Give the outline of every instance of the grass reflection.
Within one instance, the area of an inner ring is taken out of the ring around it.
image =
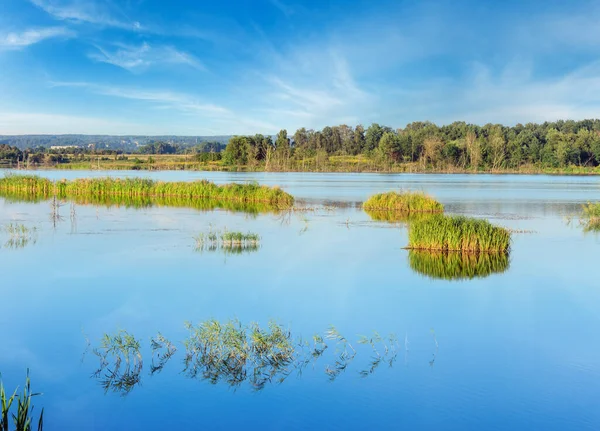
[[[241,212],[253,215],[265,213],[279,214],[282,210],[276,205],[260,202],[247,202],[227,200],[219,200],[207,198],[195,198],[171,196],[103,195],[74,195],[67,198],[72,202],[81,205],[103,206],[108,208],[119,207],[138,209],[144,209],[154,207],[166,207],[189,208],[201,211],[211,211],[217,209],[221,209],[232,212]],[[59,198],[53,195],[41,196],[23,192],[0,190],[0,196],[9,202],[17,202],[38,203],[46,201],[55,201]]]
[[[362,379],[371,375],[383,364],[393,367],[400,348],[396,335],[382,336],[375,332],[369,336],[362,336],[353,344],[333,326],[322,334],[316,334],[310,339],[294,336],[289,329],[273,321],[264,326],[254,323],[245,325],[236,319],[225,321],[210,319],[197,324],[185,323],[189,335],[180,343],[183,347],[183,367],[182,374],[189,378],[206,381],[213,385],[224,384],[235,389],[246,383],[252,390],[260,391],[272,383],[280,384],[293,374],[301,376],[308,367],[315,369],[318,361],[324,361],[322,369],[328,381],[333,382],[354,365],[355,371]],[[114,334],[105,334],[93,352],[100,362],[98,369],[91,375],[99,381],[105,392],[112,391],[125,396],[141,383],[143,374],[142,341],[125,331],[119,331]],[[176,345],[160,334],[150,339],[152,360],[149,375],[159,374],[178,352]],[[406,337],[405,348],[408,353],[408,341]]]
[[[456,280],[465,279],[472,279],[478,277],[485,277],[495,273],[502,273],[508,269],[509,265],[509,256],[505,253],[474,253],[452,252],[435,252],[414,250],[410,250],[408,255],[410,267],[418,273],[434,279]]]
[[[406,212],[398,211],[376,210],[365,210],[365,211],[373,221],[379,221],[393,223],[397,223],[408,224],[426,219],[432,217],[433,214],[429,213],[421,212]]]

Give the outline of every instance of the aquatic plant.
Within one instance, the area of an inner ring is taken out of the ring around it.
[[[150,375],[161,372],[164,367],[177,351],[176,346],[167,339],[159,332],[156,337],[151,338],[152,358]]]
[[[495,226],[485,220],[469,218],[462,216],[455,216],[435,215],[425,219],[409,224],[409,244],[407,248],[416,250],[447,251],[486,252],[507,253],[510,247],[511,235],[507,229]]]
[[[34,407],[32,403],[32,397],[40,395],[39,393],[32,393],[29,371],[27,371],[26,381],[22,393],[17,396],[18,388],[14,391],[12,395],[8,396],[6,392],[0,375],[0,402],[1,406],[0,417],[0,431],[31,431],[32,429]],[[39,416],[37,430],[43,431],[43,422],[44,410],[42,409]],[[16,400],[16,413],[11,413],[11,408]],[[14,428],[10,428],[10,419],[12,418]]]
[[[5,244],[5,247],[10,248],[22,248],[28,245],[30,242],[35,243],[37,240],[37,228],[34,227],[30,228],[23,224],[15,223],[10,223],[4,227],[4,231],[9,235],[9,237]]]
[[[410,268],[418,273],[434,279],[456,280],[465,279],[472,279],[478,277],[486,277],[495,273],[501,273],[507,270],[509,266],[509,256],[505,253],[482,253],[446,252],[436,252],[417,250],[410,250],[408,256]]]
[[[189,337],[183,342],[186,350],[184,372],[190,377],[195,378],[199,377],[213,384],[224,381],[231,386],[239,386],[244,380],[249,380],[253,388],[257,390],[264,388],[265,384],[274,380],[281,382],[288,376],[290,371],[288,367],[294,360],[296,352],[292,342],[290,333],[274,322],[270,322],[267,328],[262,328],[256,323],[244,327],[238,320],[231,320],[223,324],[215,319],[203,322],[195,327],[187,322],[186,326],[190,333]]]
[[[592,203],[588,202],[587,204],[583,205],[583,212],[580,219],[586,231],[600,231],[600,202],[596,203]]]
[[[295,371],[299,377],[310,363],[314,364],[328,352],[332,354],[324,370],[329,381],[334,382],[350,365],[363,347],[354,348],[347,338],[332,326],[322,335],[316,334],[309,341],[298,337],[294,338],[289,329],[273,321],[264,326],[254,323],[246,325],[235,319],[222,322],[214,318],[196,324],[184,323],[189,335],[182,342],[184,347],[183,374],[189,378],[205,380],[212,384],[224,383],[236,389],[246,381],[254,391],[262,390],[270,383],[281,383]],[[91,376],[99,380],[106,392],[110,389],[124,396],[141,384],[143,363],[140,340],[125,331],[120,331],[113,335],[105,334],[98,348],[92,350],[100,360],[100,366]],[[383,362],[391,367],[396,360],[399,344],[396,336],[383,337],[374,331],[371,337],[359,337],[358,344],[372,347],[367,367],[357,372],[363,377],[371,376]],[[177,352],[176,346],[160,333],[150,339],[152,354],[151,376],[161,371]]]
[[[384,211],[403,212],[407,213],[414,212],[423,212],[436,213],[445,211],[443,205],[430,196],[420,192],[395,192],[391,192],[378,194],[372,196],[363,204],[363,208],[368,211]]]
[[[128,394],[136,385],[140,384],[140,376],[143,369],[143,364],[140,341],[126,331],[121,330],[114,334],[104,334],[99,347],[93,349],[93,354],[99,358],[99,368],[91,375],[98,379],[105,392],[111,390],[124,396]]]
[[[0,193],[6,193],[11,195],[20,194],[26,196],[43,196],[48,198],[53,195],[62,198],[81,196],[92,197],[114,196],[125,197],[142,197],[196,199],[210,199],[220,201],[230,201],[246,203],[263,203],[278,208],[290,208],[294,202],[294,197],[277,187],[262,186],[256,183],[218,185],[206,180],[187,182],[166,182],[140,178],[98,178],[52,181],[34,176],[10,175],[0,179]]]
[[[260,239],[260,235],[251,232],[245,233],[234,231],[229,231],[225,230],[221,231],[216,231],[211,228],[207,233],[201,233],[193,237],[195,241],[197,251],[201,251],[205,250],[214,251],[221,249],[227,252],[234,252],[253,251],[259,249]]]

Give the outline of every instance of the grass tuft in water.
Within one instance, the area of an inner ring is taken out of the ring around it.
[[[39,393],[32,393],[31,388],[31,384],[28,370],[25,384],[22,393],[18,395],[18,388],[14,391],[12,395],[8,396],[3,385],[0,373],[0,402],[1,406],[0,419],[0,431],[33,431],[33,425],[34,407],[32,403],[32,397],[40,395]],[[43,430],[43,420],[44,410],[42,409],[39,416],[37,430],[39,431]],[[11,411],[11,409],[16,400],[16,413]],[[11,417],[12,418],[13,428],[10,427]]]
[[[495,273],[501,273],[507,270],[509,266],[509,256],[505,253],[474,253],[452,252],[435,252],[414,250],[410,250],[408,256],[410,268],[418,273],[433,279],[455,280],[468,279],[472,279],[478,277],[485,277]]]
[[[5,248],[22,248],[26,246],[30,243],[35,243],[37,240],[37,229],[34,227],[30,228],[23,224],[15,223],[11,223],[3,227],[5,231],[9,237],[5,244]]]
[[[216,231],[211,229],[206,233],[201,233],[193,237],[195,241],[197,251],[202,251],[206,250],[211,251],[215,251],[220,249],[225,251],[232,252],[254,251],[259,249],[261,237],[257,233],[247,232],[249,233],[244,233],[236,231]]]
[[[486,220],[468,218],[463,216],[455,216],[435,215],[428,218],[409,224],[409,244],[407,248],[415,250],[479,252],[508,253],[510,248],[511,234],[507,229],[495,226]]]
[[[583,213],[581,217],[581,221],[586,231],[600,231],[600,202],[596,203],[588,203],[583,206]]]
[[[430,196],[420,192],[390,192],[373,195],[363,204],[363,208],[368,211],[382,211],[403,212],[407,213],[414,212],[425,212],[436,213],[445,211],[443,205]]]

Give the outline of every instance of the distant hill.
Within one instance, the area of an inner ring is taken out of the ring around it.
[[[231,136],[152,136],[130,135],[117,136],[115,135],[0,135],[0,144],[6,144],[17,147],[22,150],[28,148],[43,147],[48,148],[53,146],[57,147],[66,146],[91,147],[92,145],[97,149],[107,149],[122,150],[126,152],[136,151],[141,146],[155,142],[164,142],[178,145],[183,147],[192,146],[206,142],[223,144],[227,144]]]

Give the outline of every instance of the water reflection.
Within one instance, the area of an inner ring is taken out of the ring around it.
[[[373,221],[379,221],[393,223],[397,223],[408,224],[412,222],[423,220],[432,216],[433,214],[429,213],[419,212],[386,211],[377,210],[365,210],[365,211]]]
[[[3,231],[8,235],[8,239],[4,244],[4,248],[15,249],[23,248],[30,244],[35,244],[37,241],[37,229],[34,227],[30,228],[22,224],[11,223],[3,227]]]
[[[478,277],[486,277],[492,274],[505,272],[509,266],[509,258],[508,254],[502,253],[474,253],[452,252],[437,252],[410,250],[408,256],[410,268],[418,273],[434,279],[456,280],[465,279],[472,279]]]
[[[190,208],[202,211],[208,211],[216,209],[222,209],[233,212],[241,212],[251,214],[270,213],[277,214],[281,212],[276,206],[265,203],[249,203],[201,198],[164,197],[134,196],[116,196],[103,195],[99,196],[77,196],[69,197],[69,201],[73,202],[80,205],[86,205],[103,206],[108,208],[115,207],[121,207],[139,209],[155,207],[171,207]],[[1,191],[0,196],[8,202],[18,202],[37,203],[47,201],[54,203],[59,202],[56,196],[52,196],[42,197],[25,193],[20,193]]]
[[[363,362],[356,365],[355,371],[362,379],[371,375],[383,364],[393,367],[401,347],[394,333],[385,337],[376,332],[369,336],[360,336],[355,346],[332,325],[323,335],[316,334],[309,339],[294,336],[290,330],[272,321],[265,326],[254,323],[246,325],[235,319],[223,322],[213,319],[194,325],[189,322],[185,324],[189,336],[182,341],[184,353],[182,374],[188,378],[206,381],[214,385],[221,383],[235,389],[247,382],[254,391],[263,390],[268,384],[284,382],[292,373],[300,377],[310,364],[314,370],[318,360],[325,362],[322,369],[328,381],[333,382],[358,358]],[[142,342],[130,333],[122,330],[114,334],[104,334],[98,347],[92,350],[99,361],[99,367],[91,374],[106,392],[112,391],[126,397],[136,386],[141,384],[143,371]],[[159,374],[178,351],[176,345],[160,334],[150,339],[152,360],[149,375]],[[434,335],[435,346],[434,361],[439,349]],[[404,347],[408,353],[408,339]]]

